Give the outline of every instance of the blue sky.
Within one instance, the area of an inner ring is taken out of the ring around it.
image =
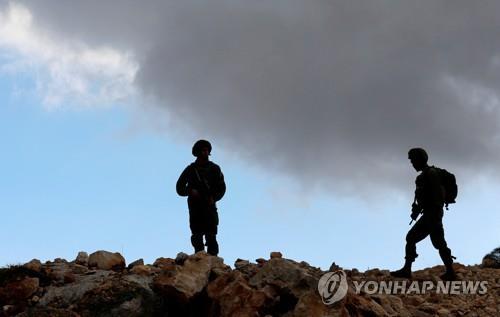
[[[167,134],[157,134],[145,129],[126,134],[134,112],[126,105],[118,104],[106,109],[78,109],[46,110],[30,89],[34,84],[29,79],[3,75],[1,81],[0,134],[3,154],[0,163],[0,184],[2,220],[0,265],[25,262],[35,257],[44,261],[60,257],[72,260],[80,250],[91,252],[101,249],[121,252],[129,262],[141,257],[150,264],[158,257],[173,257],[178,251],[191,252],[185,200],[175,194],[174,186],[179,173],[193,158],[190,153],[191,142],[178,142]],[[212,159],[222,166],[229,190],[219,205],[221,222],[219,237],[222,257],[231,265],[237,257],[253,260],[259,257],[267,257],[270,251],[281,251],[287,257],[327,269],[332,262],[347,267],[367,268],[376,267],[395,269],[402,263],[405,231],[409,228],[408,202],[398,196],[386,198],[391,202],[378,203],[373,206],[350,198],[330,197],[325,193],[308,194],[301,198],[298,185],[290,179],[249,166],[225,149],[218,148],[215,139]],[[448,243],[461,262],[469,264],[478,263],[483,255],[495,246],[498,236],[498,208],[494,198],[497,187],[468,186],[461,194],[459,203],[446,213],[445,226]],[[427,239],[419,244],[419,257],[416,268],[440,264],[440,258]],[[19,85],[25,93],[15,96],[13,85]],[[416,176],[408,164],[408,175]],[[474,200],[469,196],[480,195]],[[410,177],[408,188],[413,184]]]
[[[155,112],[149,98],[134,90],[138,84],[132,76],[137,65],[118,51],[89,48],[91,54],[77,55],[79,46],[62,49],[49,39],[29,46],[9,28],[3,28],[0,18],[0,34],[12,35],[9,41],[0,42],[0,142],[2,149],[0,160],[0,211],[2,215],[0,235],[0,266],[26,262],[34,258],[44,261],[59,257],[73,260],[79,251],[93,252],[100,249],[121,252],[129,263],[141,257],[149,264],[159,257],[174,257],[180,251],[192,253],[186,201],[175,194],[175,183],[183,168],[192,161],[191,146],[198,138],[208,138],[213,144],[212,159],[222,167],[228,188],[226,195],[219,204],[220,223],[218,238],[222,256],[229,265],[237,258],[253,260],[260,257],[268,258],[270,251],[281,251],[285,257],[327,269],[333,261],[344,267],[364,270],[373,267],[396,269],[403,263],[405,237],[407,233],[415,172],[406,160],[407,147],[398,148],[400,184],[405,184],[404,188],[378,191],[370,198],[344,193],[331,187],[308,183],[309,177],[287,173],[288,169],[264,168],[264,164],[231,143],[219,131],[199,129],[196,120],[179,128],[167,124],[158,129],[155,123],[170,120],[168,111]],[[452,170],[459,179],[459,202],[444,214],[445,234],[450,247],[460,263],[476,264],[500,242],[498,194],[500,187],[494,177],[490,177],[479,164],[464,165],[464,170]],[[418,245],[419,258],[414,267],[420,268],[442,264],[438,254],[428,238]],[[316,153],[299,153],[308,150],[298,147],[293,149],[299,157],[310,157],[300,167],[324,163]],[[479,177],[470,178],[465,170],[481,170]],[[87,56],[86,63],[76,64],[73,56]],[[341,167],[354,171],[356,160]],[[315,128],[313,123],[302,132],[306,134]],[[447,162],[442,156],[438,163],[447,167]],[[334,182],[341,173],[329,175]],[[376,154],[367,151],[366,158]],[[387,183],[381,179],[380,189]],[[347,147],[358,147],[354,142]]]

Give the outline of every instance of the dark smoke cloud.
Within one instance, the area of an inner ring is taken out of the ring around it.
[[[500,159],[498,89],[500,82],[500,18],[500,2],[494,1],[299,1],[204,1],[184,0],[180,1],[90,1],[73,2],[53,1],[23,1],[33,12],[37,23],[56,32],[100,45],[107,44],[134,51],[141,66],[137,83],[146,94],[153,95],[176,119],[179,125],[189,125],[201,134],[214,136],[214,143],[224,144],[226,150],[234,150],[251,163],[296,176],[303,184],[327,188],[337,193],[347,191],[362,192],[407,184],[408,164],[406,154],[409,147],[422,146],[429,150],[432,161],[441,163],[464,178],[482,173],[498,172],[497,163]]]

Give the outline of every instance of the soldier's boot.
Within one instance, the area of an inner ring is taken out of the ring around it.
[[[216,235],[214,234],[206,234],[205,237],[206,237],[207,253],[208,253],[214,256],[217,256],[219,252],[219,247],[216,239]]]
[[[406,278],[410,279],[412,275],[411,272],[411,268],[413,261],[413,260],[406,259],[405,262],[404,266],[400,269],[399,270],[390,272],[391,276],[398,278]]]
[[[196,253],[200,251],[204,251],[203,235],[201,234],[192,234],[191,239],[192,246],[193,246],[195,250],[194,252]]]
[[[410,233],[413,231],[410,231],[407,235],[406,239],[407,241],[405,248],[405,262],[404,266],[400,269],[396,271],[391,271],[391,276],[399,278],[406,278],[410,279],[412,275],[411,274],[411,270],[412,264],[418,256],[416,252],[416,244]]]
[[[451,255],[451,250],[448,248],[444,248],[439,250],[440,255],[443,262],[446,268],[446,272],[440,276],[441,279],[445,281],[450,281],[457,280],[457,276],[453,268],[453,259],[455,259],[456,258]]]

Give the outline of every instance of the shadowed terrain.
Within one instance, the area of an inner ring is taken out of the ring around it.
[[[498,249],[485,256],[481,265],[465,266],[458,263],[453,264],[460,281],[487,281],[487,292],[480,294],[442,294],[432,290],[419,294],[412,292],[391,295],[383,292],[356,291],[355,283],[361,281],[395,282],[387,270],[376,269],[360,272],[356,269],[344,270],[348,285],[347,295],[331,305],[325,305],[318,291],[318,282],[326,272],[307,263],[284,258],[280,252],[272,252],[269,259],[259,258],[254,262],[238,259],[232,268],[224,263],[222,258],[209,255],[202,251],[190,256],[180,252],[176,258],[159,258],[152,264],[144,264],[142,258],[125,266],[125,260],[120,254],[100,250],[89,255],[81,251],[74,261],[59,259],[42,263],[35,259],[23,265],[13,266],[0,269],[0,316],[244,316],[499,316],[500,278]],[[438,282],[444,266],[437,266],[414,272],[412,281],[421,286],[426,281]],[[337,271],[342,269],[333,262],[330,271]]]

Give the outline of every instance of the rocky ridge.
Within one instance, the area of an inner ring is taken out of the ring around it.
[[[455,268],[461,281],[482,281],[487,283],[487,292],[480,294],[441,294],[435,291],[419,294],[410,292],[394,295],[366,290],[356,291],[356,283],[369,281],[394,283],[387,270],[372,269],[362,273],[355,269],[342,271],[348,282],[347,294],[340,300],[330,305],[324,304],[318,289],[318,282],[326,272],[307,263],[286,259],[278,252],[272,252],[269,259],[259,258],[255,262],[239,259],[234,263],[234,269],[225,264],[222,258],[211,256],[202,251],[191,256],[180,252],[176,258],[159,258],[152,264],[144,264],[142,258],[126,266],[125,259],[118,253],[98,251],[89,255],[81,251],[73,261],[57,259],[43,263],[35,259],[23,265],[0,269],[0,316],[72,316],[290,316],[500,316],[500,274],[498,258],[487,254],[481,265],[466,266],[456,263]],[[421,286],[427,281],[439,282],[439,276],[443,271],[442,265],[414,272],[412,281]],[[341,268],[333,264],[330,270],[339,272]]]

